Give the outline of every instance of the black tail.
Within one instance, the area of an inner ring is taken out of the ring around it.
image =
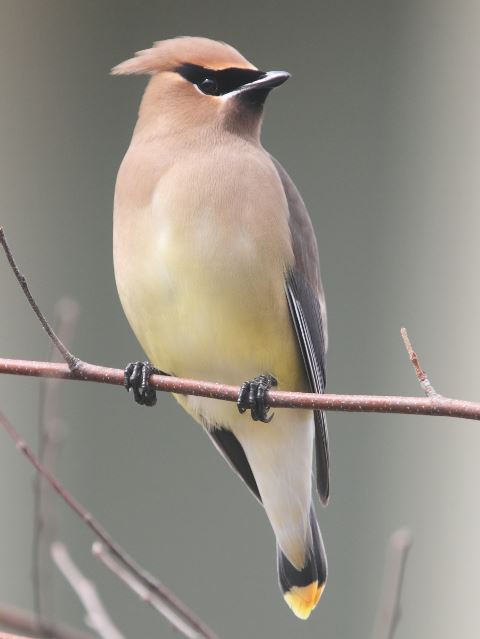
[[[312,507],[310,514],[311,537],[309,550],[307,551],[305,565],[301,570],[296,570],[277,545],[277,562],[279,582],[285,600],[296,616],[302,619],[307,619],[317,604],[323,592],[327,577],[327,561],[321,533]]]

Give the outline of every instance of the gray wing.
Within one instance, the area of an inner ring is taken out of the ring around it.
[[[326,383],[325,364],[327,345],[327,323],[323,288],[321,282],[318,249],[314,231],[307,209],[295,185],[281,165],[272,157],[274,163],[283,185],[289,208],[289,220],[295,263],[286,276],[285,288],[290,312],[295,328],[307,375],[312,392],[324,393]],[[316,475],[317,489],[323,505],[329,501],[329,456],[326,417],[324,411],[314,411],[315,429]]]

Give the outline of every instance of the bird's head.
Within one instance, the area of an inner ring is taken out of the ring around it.
[[[270,90],[286,81],[290,75],[284,71],[260,71],[235,49],[224,43],[200,37],[180,37],[155,43],[152,48],[138,52],[136,56],[114,67],[112,74],[147,74],[152,76],[144,95],[140,109],[137,130],[152,135],[167,128],[172,132],[185,131],[189,128],[222,128],[245,135],[258,136],[264,102]]]

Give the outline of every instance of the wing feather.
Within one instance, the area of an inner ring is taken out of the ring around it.
[[[290,312],[296,333],[310,387],[312,392],[321,393],[325,392],[326,378],[325,368],[327,344],[327,323],[323,287],[321,282],[318,250],[314,230],[307,209],[296,187],[282,166],[272,157],[283,185],[289,208],[289,219],[295,263],[286,275],[285,289]],[[323,411],[314,411],[315,429],[316,475],[318,493],[324,505],[329,501],[329,454],[326,416]]]

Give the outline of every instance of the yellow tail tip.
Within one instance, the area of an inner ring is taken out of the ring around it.
[[[318,603],[322,595],[325,585],[325,584],[319,585],[317,580],[306,586],[301,587],[293,586],[288,592],[284,593],[284,599],[288,605],[297,617],[304,620],[308,619],[312,611]]]

